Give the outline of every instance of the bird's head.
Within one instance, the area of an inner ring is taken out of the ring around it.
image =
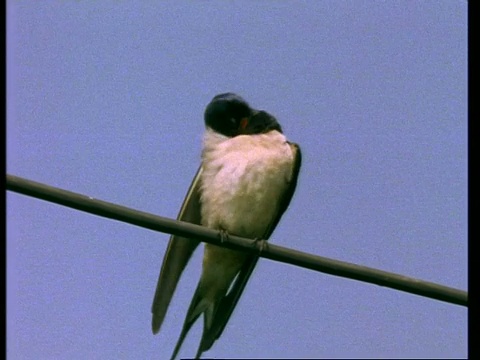
[[[281,127],[274,116],[266,112],[252,109],[246,101],[241,97],[233,93],[224,93],[215,96],[206,108],[204,116],[206,126],[217,132],[229,137],[234,137],[240,135],[249,135],[266,133],[273,130],[282,131]]]

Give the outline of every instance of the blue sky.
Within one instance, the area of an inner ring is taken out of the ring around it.
[[[459,1],[317,1],[59,2],[7,1],[7,173],[163,216],[175,217],[200,160],[204,108],[214,95],[228,91],[237,92],[254,106],[276,115],[289,139],[301,145],[304,159],[296,195],[271,239],[273,243],[311,253],[398,273],[467,290],[467,2]],[[171,354],[200,273],[201,250],[197,252],[182,278],[160,334],[153,336],[150,329],[150,308],[168,236],[13,193],[7,192],[7,357],[14,359],[167,359]],[[467,356],[467,308],[261,259],[222,337],[205,356],[222,358],[425,357],[458,358]],[[180,356],[194,356],[202,329],[199,321],[186,340]]]

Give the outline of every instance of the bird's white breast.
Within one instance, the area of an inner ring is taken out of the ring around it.
[[[285,136],[277,131],[272,131],[266,134],[250,135],[242,135],[231,138],[226,137],[207,128],[204,141],[204,148],[202,156],[203,166],[201,181],[202,224],[211,228],[226,230],[228,233],[252,238],[261,238],[279,210],[279,200],[289,185],[292,175],[294,157],[290,146],[287,142]]]

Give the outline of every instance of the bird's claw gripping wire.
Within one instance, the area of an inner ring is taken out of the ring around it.
[[[256,238],[254,238],[252,244],[252,246],[256,248],[258,251],[259,256],[264,250],[268,249],[268,245],[267,240]]]
[[[229,238],[229,235],[227,231],[223,229],[220,229],[219,231],[219,235],[221,244],[228,242]]]

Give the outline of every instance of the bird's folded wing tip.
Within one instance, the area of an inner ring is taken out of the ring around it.
[[[152,318],[152,332],[155,336],[159,331],[161,326],[161,318],[160,320],[157,316],[153,315]]]

